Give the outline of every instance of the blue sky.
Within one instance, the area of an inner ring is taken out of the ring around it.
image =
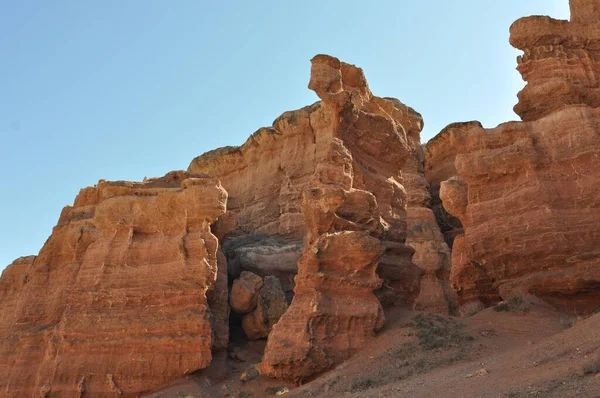
[[[489,127],[517,118],[511,110],[523,83],[515,70],[517,53],[508,43],[509,24],[521,16],[539,14],[568,19],[568,0],[391,0],[371,2],[348,0],[258,1],[59,1],[0,0],[0,168],[5,175],[0,181],[0,270],[21,255],[37,254],[55,224],[63,206],[71,204],[79,189],[103,179],[137,180],[187,167],[193,157],[220,146],[241,144],[257,128],[269,125],[280,113],[312,103],[318,99],[307,87],[312,55],[326,53],[362,67],[375,95],[396,97],[421,113],[425,119],[424,142],[451,122],[477,119]]]

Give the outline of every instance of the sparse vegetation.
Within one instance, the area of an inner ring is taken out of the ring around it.
[[[406,331],[406,336],[414,336],[415,341],[405,343],[388,349],[383,353],[381,360],[386,362],[386,366],[373,372],[369,372],[362,377],[353,381],[346,391],[355,392],[364,391],[430,371],[436,368],[449,365],[467,357],[467,350],[473,338],[463,330],[465,326],[456,320],[439,315],[420,313],[403,326],[410,329]],[[430,351],[437,351],[433,356]],[[333,384],[328,388],[334,388]]]
[[[571,348],[567,348],[567,349],[560,351],[557,353],[543,358],[535,363],[536,366],[544,365],[545,364],[556,361],[563,357],[573,353],[575,351]]]
[[[497,312],[529,312],[529,308],[526,305],[524,298],[521,296],[513,296],[509,300],[501,302],[492,308]]]
[[[457,347],[465,343],[472,341],[474,338],[463,331],[464,325],[460,323],[440,315],[432,314],[424,314],[422,313],[415,316],[411,322],[412,326],[416,329],[419,340],[419,344],[424,350],[429,351],[442,348]]]
[[[587,362],[583,365],[583,373],[587,375],[592,374],[599,374],[600,372],[600,356],[599,356]]]
[[[361,379],[354,381],[351,385],[350,390],[353,392],[363,391],[366,390],[376,387],[379,383],[375,380],[370,378],[363,378],[365,379]]]

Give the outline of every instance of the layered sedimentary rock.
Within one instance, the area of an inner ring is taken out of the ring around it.
[[[246,314],[256,309],[257,297],[263,284],[263,279],[259,276],[247,271],[241,273],[240,278],[234,280],[230,294],[230,300],[231,309],[240,314]]]
[[[519,102],[515,107],[515,111],[525,121],[532,121],[548,115],[568,105],[587,105],[593,107],[600,107],[600,2],[596,0],[571,0],[571,21],[556,20],[546,16],[527,17],[518,20],[512,25],[510,41],[513,46],[523,51],[523,55],[518,58],[518,69],[527,84],[519,94]]]
[[[231,279],[239,278],[241,271],[251,271],[262,276],[275,275],[279,278],[285,291],[290,293],[293,289],[293,278],[297,272],[297,263],[302,251],[302,241],[306,228],[300,210],[302,193],[315,170],[318,160],[324,156],[330,136],[322,133],[323,125],[328,117],[319,103],[298,110],[286,112],[273,122],[273,126],[259,129],[240,147],[227,147],[208,152],[194,159],[187,170],[193,173],[205,173],[219,179],[229,194],[228,210],[235,215],[236,227],[223,243],[224,251],[229,261],[229,275]]]
[[[589,12],[598,9],[599,1],[572,1],[573,18],[571,22],[553,20],[547,17],[532,17],[518,20],[511,29],[511,42],[526,53],[519,60],[519,69],[528,84],[520,94],[516,109],[525,121],[506,123],[494,129],[484,129],[475,123],[463,129],[454,163],[457,175],[442,183],[440,193],[445,208],[462,222],[465,234],[454,239],[451,281],[456,285],[461,304],[476,303],[491,305],[503,298],[523,294],[533,294],[561,309],[576,312],[586,312],[594,309],[600,302],[600,154],[600,115],[596,64],[600,15]],[[448,140],[450,132],[445,132],[437,140]]]
[[[433,210],[439,227],[448,246],[452,248],[455,236],[463,234],[463,228],[459,219],[446,211],[442,204],[440,197],[440,189],[441,183],[457,174],[456,168],[454,164],[456,156],[459,151],[464,151],[464,147],[467,139],[467,131],[474,126],[482,127],[480,122],[472,121],[474,122],[457,123],[453,123],[442,130],[439,134],[424,145],[424,169],[425,177],[430,186],[430,191],[432,199],[431,206]]]
[[[184,374],[208,366],[212,356],[214,322],[223,321],[222,316],[212,317],[207,296],[216,285],[218,241],[211,231],[211,224],[225,212],[227,194],[216,179],[174,171],[162,178],[136,183],[100,181],[97,186],[81,190],[73,205],[65,208],[56,227],[37,257],[18,261],[5,270],[0,281],[0,362],[1,366],[0,391],[7,397],[43,396],[130,396],[165,384]]]
[[[423,120],[415,111],[394,99],[374,97],[369,93],[363,74],[356,74],[351,66],[343,66],[345,78],[356,91],[355,97],[369,98],[363,103],[366,115],[357,120],[354,114],[335,115],[333,108],[322,102],[294,111],[286,112],[274,121],[272,127],[259,129],[242,146],[221,148],[204,154],[193,160],[188,168],[188,172],[208,174],[219,179],[229,194],[228,209],[235,215],[237,226],[222,244],[228,259],[230,278],[237,279],[242,271],[250,271],[262,276],[277,275],[290,299],[298,262],[303,249],[302,239],[308,228],[301,212],[302,194],[308,187],[318,165],[327,157],[334,130],[331,126],[335,117],[349,119],[340,123],[353,124],[365,132],[353,147],[347,147],[351,152],[364,151],[370,159],[359,158],[354,162],[362,162],[361,169],[368,169],[379,152],[385,153],[386,142],[379,142],[367,135],[378,128],[390,129],[382,120],[392,119],[406,142],[406,134],[412,134],[417,141]],[[386,231],[383,236],[387,249],[379,264],[378,273],[385,282],[376,294],[384,304],[404,304],[411,307],[419,294],[420,280],[423,270],[410,261],[414,249],[404,243],[406,239],[406,202],[399,165],[395,160],[383,166],[388,159],[377,159],[377,166],[387,169],[382,175],[393,176],[398,183],[397,193],[390,191],[388,182],[380,177],[372,178],[379,170],[357,174],[356,186],[374,193],[383,207],[382,215]],[[424,195],[424,188],[416,187],[417,195]],[[404,159],[407,152],[398,154]]]
[[[406,130],[410,152],[405,165],[402,170],[405,188],[408,194],[407,211],[407,234],[406,243],[415,250],[411,261],[424,271],[421,278],[419,294],[415,302],[415,308],[423,311],[447,314],[454,314],[457,306],[456,295],[449,282],[449,276],[451,264],[451,254],[450,249],[444,239],[432,208],[432,198],[429,184],[425,177],[424,164],[424,151],[420,141],[420,134],[423,124],[421,116],[409,108],[405,108],[410,111],[397,116]]]
[[[393,274],[393,281],[403,277],[403,285],[397,285],[399,293],[408,300],[418,293],[418,281],[421,271],[410,262],[411,249],[405,246],[407,197],[399,173],[409,153],[406,131],[398,116],[409,110],[397,102],[375,97],[371,94],[361,69],[328,56],[320,55],[313,58],[309,87],[322,99],[321,107],[327,118],[322,120],[320,135],[331,137],[327,146],[327,155],[318,164],[309,186],[303,193],[302,212],[307,230],[304,243],[304,251],[298,266],[294,298],[290,307],[271,332],[262,362],[259,366],[261,372],[274,377],[301,380],[327,369],[360,349],[383,324],[384,320],[381,304],[373,292],[383,284],[377,274]]]
[[[277,277],[273,276],[266,276],[262,285],[256,296],[256,304],[254,309],[243,318],[242,322],[242,326],[247,337],[252,340],[255,340],[267,337],[274,326],[287,309],[288,305],[285,294]]]

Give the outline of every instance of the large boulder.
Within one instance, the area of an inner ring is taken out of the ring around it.
[[[231,307],[236,313],[243,314],[249,313],[255,309],[257,304],[257,300],[260,290],[263,285],[263,279],[259,276],[247,271],[241,273],[240,278],[234,280],[231,290],[230,297],[230,303]]]
[[[273,276],[266,276],[264,281],[256,297],[256,304],[254,310],[243,317],[242,324],[243,329],[247,337],[251,340],[255,340],[267,337],[275,324],[279,321],[280,317],[284,314],[288,307],[286,296],[277,277]]]

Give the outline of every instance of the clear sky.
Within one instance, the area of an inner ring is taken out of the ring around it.
[[[318,97],[307,88],[312,55],[326,53],[362,67],[375,95],[396,97],[422,113],[425,122],[424,143],[451,122],[479,119],[488,128],[517,117],[511,110],[523,83],[515,70],[517,53],[508,43],[508,27],[517,18],[538,13],[568,20],[568,0],[387,0],[367,2],[354,0],[250,1],[204,0],[152,1],[61,1],[0,0],[0,167],[4,176],[0,181],[0,270],[21,255],[37,254],[58,219],[62,207],[72,203],[79,189],[103,179],[138,180],[187,167],[192,157],[223,145],[239,145],[260,126],[268,126],[280,113],[313,103]]]

